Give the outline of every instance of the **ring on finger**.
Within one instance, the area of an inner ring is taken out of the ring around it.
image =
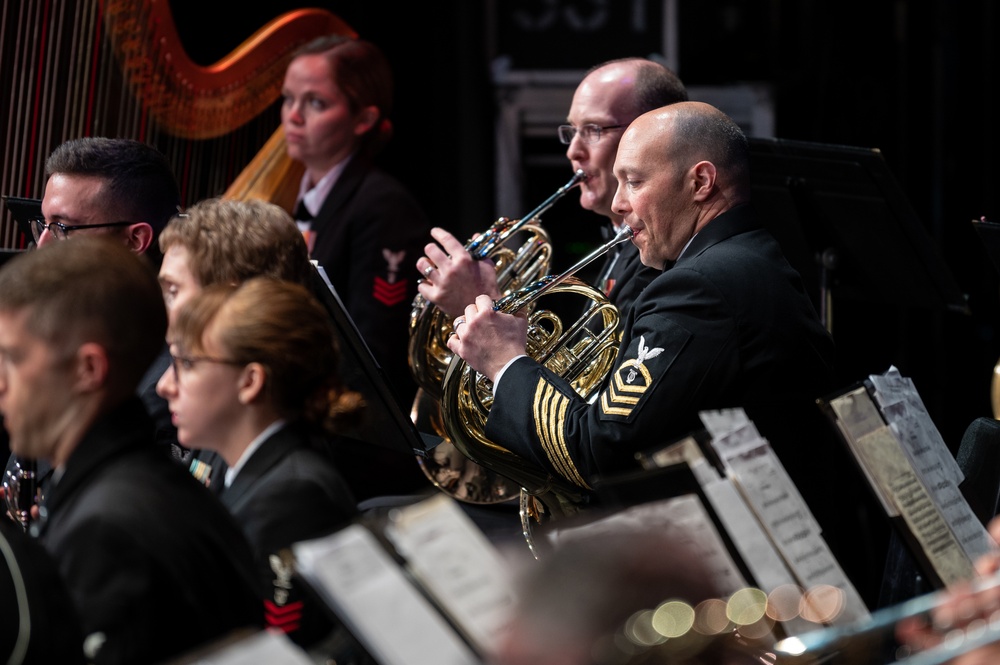
[[[436,268],[437,267],[432,264],[426,267],[422,272],[422,273],[425,278],[429,276]]]

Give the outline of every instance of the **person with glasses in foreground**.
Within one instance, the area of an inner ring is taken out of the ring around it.
[[[338,633],[321,601],[295,576],[291,547],[295,542],[325,535],[347,524],[357,514],[353,497],[330,455],[345,425],[354,425],[363,405],[359,395],[346,389],[339,379],[337,342],[330,316],[304,286],[259,276],[238,286],[222,283],[206,287],[178,307],[168,335],[173,362],[158,382],[158,392],[168,400],[182,446],[213,451],[223,458],[227,466],[217,494],[242,527],[256,555],[260,592],[268,624],[304,647],[316,648]]]
[[[163,257],[158,277],[171,324],[181,307],[208,287],[218,284],[238,285],[254,277],[268,277],[295,283],[310,289],[325,288],[316,269],[311,265],[305,239],[288,213],[276,204],[258,200],[206,199],[195,204],[169,222],[158,238]],[[362,496],[371,489],[364,484],[370,472],[353,473],[367,459],[365,448],[372,447],[352,440],[342,442],[332,452],[355,497]],[[224,459],[211,449],[200,449],[192,453],[188,463],[192,474],[214,490],[221,488],[227,467]]]

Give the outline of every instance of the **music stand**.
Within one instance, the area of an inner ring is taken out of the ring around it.
[[[975,228],[985,248],[991,262],[997,271],[1000,272],[1000,223],[990,222],[984,218],[980,220],[972,220],[973,227]]]
[[[21,232],[28,241],[32,240],[32,233],[29,220],[42,217],[41,200],[29,198],[10,196],[2,196],[5,205],[10,212],[18,227]]]
[[[321,266],[317,266],[313,273],[312,291],[331,316],[340,341],[340,375],[346,386],[363,394],[367,404],[363,416],[363,421],[355,431],[345,433],[350,437],[366,443],[380,446],[394,451],[412,455],[422,456],[441,441],[440,437],[419,432],[411,420],[400,409],[390,390],[385,374],[363,339]]]
[[[807,287],[820,296],[820,317],[830,330],[832,295],[844,298],[969,313],[966,299],[878,149],[755,137],[750,139],[752,200],[763,222],[774,234],[791,264],[800,272]]]

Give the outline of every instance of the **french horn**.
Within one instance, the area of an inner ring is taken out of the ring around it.
[[[416,458],[420,468],[433,485],[451,497],[467,503],[486,505],[502,503],[519,497],[520,487],[490,469],[478,465],[460,452],[449,439],[442,422],[439,400],[444,376],[453,357],[446,340],[452,330],[453,318],[418,294],[414,300],[410,318],[408,352],[411,371],[419,387],[411,411],[411,418],[421,431],[433,431],[444,439],[428,455]],[[578,169],[567,183],[558,189],[536,208],[516,221],[502,216],[486,231],[468,243],[465,248],[476,260],[491,259],[495,265],[498,287],[503,294],[512,293],[537,280],[550,270],[552,247],[548,234],[540,225],[540,216],[585,178],[585,173]]]
[[[466,249],[476,260],[491,259],[495,264],[498,288],[502,294],[511,293],[535,281],[549,272],[552,248],[549,236],[539,224],[539,217],[586,177],[584,172],[578,169],[571,179],[536,208],[516,221],[502,216],[488,229],[466,245]],[[453,318],[418,294],[414,299],[410,318],[408,352],[411,372],[419,387],[436,399],[440,398],[443,379],[452,355],[446,344]],[[515,238],[520,239],[519,247],[510,246]]]
[[[529,356],[569,382],[580,396],[589,401],[594,398],[615,363],[621,336],[619,311],[600,290],[574,277],[575,273],[616,245],[631,238],[632,230],[626,226],[611,241],[596,250],[562,274],[548,276],[499,300],[494,310],[510,314],[525,312],[528,318],[527,352]],[[443,422],[449,438],[460,452],[477,464],[492,470],[521,486],[522,522],[527,537],[529,514],[539,520],[542,514],[552,517],[569,516],[579,511],[587,489],[551,473],[488,439],[485,434],[486,422],[493,404],[492,382],[469,366],[463,359],[456,355],[451,360],[442,385],[441,409]],[[541,307],[541,299],[565,295],[584,300],[583,313],[569,326],[552,310]]]

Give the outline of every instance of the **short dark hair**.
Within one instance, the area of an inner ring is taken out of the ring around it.
[[[749,189],[749,148],[746,136],[738,124],[727,115],[716,108],[705,105],[689,109],[687,104],[682,107],[674,107],[677,112],[677,124],[672,138],[674,148],[678,153],[693,156],[699,155],[715,164],[721,173],[724,173],[727,181],[743,189]]]
[[[122,217],[122,221],[144,222],[151,225],[156,234],[178,210],[180,203],[179,187],[169,162],[156,148],[135,140],[122,138],[84,137],[69,140],[56,147],[46,160],[45,173],[47,178],[55,174],[98,177],[107,182],[104,202],[114,214]]]
[[[635,86],[635,97],[639,113],[643,113],[660,107],[679,102],[688,101],[689,97],[686,89],[680,79],[672,70],[661,64],[651,61],[647,61],[639,65],[638,73]]]
[[[0,311],[26,312],[26,326],[29,332],[59,352],[71,352],[86,342],[95,342],[104,348],[110,360],[108,378],[110,389],[121,396],[134,393],[140,379],[163,347],[167,323],[166,311],[156,276],[148,263],[115,239],[99,235],[81,235],[19,255],[0,270]]]

